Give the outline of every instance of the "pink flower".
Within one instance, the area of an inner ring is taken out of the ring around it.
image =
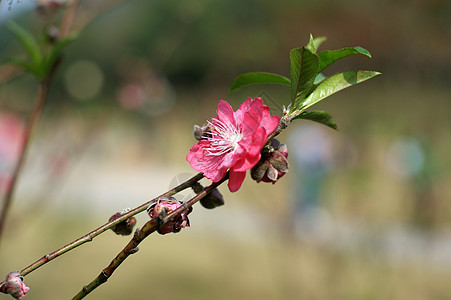
[[[194,169],[202,173],[214,182],[217,182],[225,176],[228,170],[230,170],[229,175],[228,187],[231,192],[237,191],[240,187],[245,178],[246,170],[251,169],[259,160],[261,156],[260,151],[263,147],[269,134],[273,132],[278,126],[280,119],[279,117],[270,115],[270,111],[267,105],[263,105],[262,99],[258,97],[254,99],[249,98],[241,104],[238,110],[234,112],[230,104],[222,100],[219,101],[217,112],[217,117],[208,122],[209,126],[208,130],[204,133],[203,138],[191,148],[187,156],[187,160]]]

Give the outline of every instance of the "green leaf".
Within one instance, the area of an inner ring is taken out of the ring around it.
[[[13,21],[9,21],[7,25],[8,27],[20,41],[24,47],[30,58],[32,63],[37,66],[41,63],[42,59],[42,55],[40,50],[39,45],[34,37],[27,31],[19,25]]]
[[[370,57],[371,59],[371,55],[368,50],[365,49],[361,47],[355,47],[351,48],[347,48],[336,50],[326,50],[319,53],[318,54],[320,61],[319,73],[320,72],[324,70],[324,69],[336,61],[340,59],[351,55],[358,54],[364,55]]]
[[[316,53],[319,47],[327,38],[323,36],[323,37],[312,38],[314,37],[311,35],[310,34],[310,39],[308,45],[305,47],[308,48],[312,53]]]
[[[7,63],[15,65],[23,69],[28,72],[33,74],[34,76],[39,77],[39,70],[33,65],[28,62],[23,60],[23,59],[15,57],[14,57],[5,61],[5,63]]]
[[[290,71],[291,83],[291,100],[292,110],[296,110],[298,105],[307,95],[312,89],[314,80],[318,73],[319,63],[319,59],[317,55],[305,47],[292,49],[290,52],[291,67]]]
[[[70,35],[64,39],[59,41],[55,44],[54,44],[50,50],[48,55],[44,63],[45,65],[45,72],[48,76],[55,64],[60,57],[62,52],[64,49],[66,47],[71,43],[77,39],[77,35]]]
[[[271,73],[259,72],[249,73],[243,74],[235,78],[230,88],[230,92],[240,88],[247,85],[260,84],[275,84],[290,85],[290,79],[284,76],[276,74]]]
[[[319,84],[326,79],[328,78],[322,73],[320,73],[315,77],[314,84],[314,85],[318,85]]]
[[[324,36],[320,37],[314,38],[313,43],[314,46],[316,51],[317,51],[321,44],[327,40],[328,39]]]
[[[332,116],[332,115],[327,112],[317,110],[319,111],[315,111],[307,112],[305,111],[300,114],[293,119],[304,119],[314,121],[322,124],[337,130],[337,126]]]
[[[367,80],[371,78],[381,74],[381,73],[374,71],[348,71],[350,72],[345,72],[334,75],[325,80],[320,84],[317,87],[303,102],[301,107],[300,107],[302,111],[315,104],[327,97],[339,91],[351,86]]]

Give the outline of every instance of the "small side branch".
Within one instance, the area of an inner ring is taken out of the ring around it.
[[[163,197],[171,196],[185,189],[190,187],[204,177],[202,173],[195,174],[196,175],[184,182],[156,198],[153,199],[137,207],[122,215],[118,218],[105,224],[85,235],[62,247],[42,257],[20,271],[19,276],[25,276],[35,270],[47,263],[69,251],[74,249],[79,246],[85,243],[93,240],[93,238],[97,236],[119,223],[124,221],[130,217],[135,215],[147,209],[150,204],[158,200],[158,198]],[[4,285],[4,281],[0,283],[0,287]]]
[[[188,208],[204,197],[214,189],[228,179],[228,174],[218,182],[212,184],[204,190],[172,212],[163,218],[162,220],[157,217],[150,220],[139,230],[124,248],[98,276],[90,283],[82,288],[82,289],[77,295],[72,298],[74,300],[82,299],[95,289],[108,280],[108,279],[124,260],[130,255],[136,253],[138,245],[149,235],[157,230],[161,226],[177,217]]]

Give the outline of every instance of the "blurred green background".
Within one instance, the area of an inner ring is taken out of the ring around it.
[[[321,49],[361,46],[369,50],[374,57],[352,56],[332,66],[327,74],[350,70],[378,70],[383,75],[331,97],[314,108],[330,111],[339,126],[339,132],[305,121],[294,122],[279,138],[289,146],[290,172],[274,185],[254,182],[247,177],[241,190],[233,194],[221,186],[226,205],[211,211],[197,205],[190,217],[192,227],[174,235],[152,235],[143,242],[138,253],[129,258],[104,286],[93,292],[92,299],[451,299],[450,277],[451,259],[451,138],[449,113],[451,109],[451,2],[444,0],[389,1],[349,0],[339,1],[191,0],[117,1],[81,1],[74,28],[83,28],[77,41],[69,47],[55,78],[46,107],[36,131],[0,248],[0,275],[21,268],[100,225],[117,211],[141,204],[195,174],[184,159],[193,142],[192,126],[213,117],[219,99],[229,100],[235,108],[247,97],[262,96],[275,114],[288,103],[289,91],[285,87],[259,86],[228,93],[228,88],[237,74],[262,70],[289,76],[289,50],[306,44],[310,35],[328,37]],[[68,299],[97,275],[129,240],[107,232],[88,244],[26,276],[25,283],[32,288],[26,299]],[[19,76],[7,65],[0,65],[0,183],[6,183],[17,158],[17,145],[37,90],[37,83],[28,75]],[[0,1],[0,60],[24,53],[5,26],[5,20],[12,19],[36,33],[46,25],[46,16],[37,12],[34,6],[45,1],[4,1]],[[193,194],[185,191],[178,199],[186,200]],[[146,215],[138,216],[138,227],[145,223]]]

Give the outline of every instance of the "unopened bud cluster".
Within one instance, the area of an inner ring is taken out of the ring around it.
[[[288,155],[288,150],[285,144],[276,139],[272,139],[262,150],[262,155],[260,160],[251,170],[251,174],[252,178],[258,182],[262,181],[265,182],[272,182],[273,184],[285,174],[288,170],[288,163],[287,159]]]
[[[6,294],[9,294],[16,299],[22,299],[30,289],[24,284],[23,279],[19,274],[21,274],[17,271],[13,272],[11,272],[7,274],[5,281],[5,282],[2,286],[0,291]]]
[[[153,203],[148,207],[147,212],[151,218],[156,218],[158,217],[162,219],[165,215],[169,214],[175,210],[184,204],[173,197],[160,197],[157,201]],[[173,219],[163,224],[158,228],[157,232],[163,235],[171,232],[175,233],[179,232],[182,228],[189,227],[190,223],[188,218],[188,214],[192,211],[191,207],[182,212],[182,213]]]

